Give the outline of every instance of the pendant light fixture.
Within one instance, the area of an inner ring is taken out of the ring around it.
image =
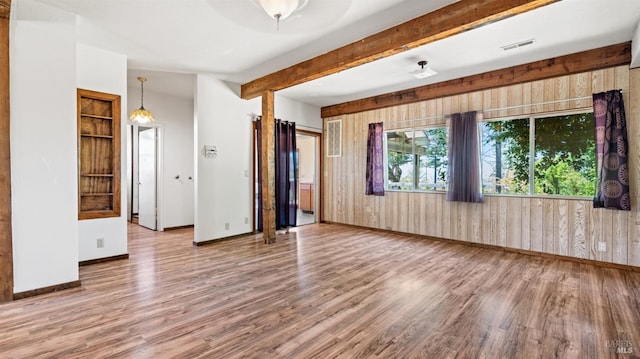
[[[137,77],[138,81],[140,81],[141,85],[141,105],[139,109],[135,110],[131,113],[129,117],[130,121],[139,123],[143,124],[147,123],[151,123],[155,121],[155,119],[152,113],[144,108],[143,103],[144,92],[143,85],[147,79],[144,77]]]
[[[259,4],[269,16],[276,20],[277,26],[276,24],[278,30],[280,21],[285,19],[291,15],[294,11],[305,6],[308,0],[256,0]]]

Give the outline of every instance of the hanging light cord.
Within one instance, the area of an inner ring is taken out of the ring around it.
[[[146,80],[146,79],[142,77],[138,77],[138,79],[141,83],[141,108],[144,109],[143,103],[144,95],[144,83]]]

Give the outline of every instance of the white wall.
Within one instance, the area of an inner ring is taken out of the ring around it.
[[[639,22],[634,33],[634,35],[632,39],[632,60],[630,66],[631,68],[635,68],[640,67],[640,22]]]
[[[14,289],[16,293],[78,280],[77,162],[76,137],[76,56],[75,15],[29,0],[22,0],[13,4],[11,28],[11,139],[12,224],[13,234]]]
[[[297,136],[296,141],[297,148],[299,149],[299,182],[304,183],[315,183],[315,144],[316,138],[311,136]]]
[[[195,133],[195,160],[196,164],[195,183],[196,188],[195,207],[195,232],[194,241],[199,242],[252,232],[251,225],[252,181],[251,177],[252,149],[252,117],[248,114],[260,112],[260,98],[246,101],[238,97],[239,86],[228,84],[211,76],[198,74],[196,81],[194,131]],[[203,145],[215,145],[217,149],[217,158],[203,158]],[[230,229],[224,229],[227,222]]]
[[[83,45],[78,44],[76,50],[76,73],[77,87],[94,91],[120,95],[121,99],[121,213],[119,217],[83,220],[79,221],[79,261],[116,256],[128,253],[127,242],[127,202],[126,149],[127,98],[127,60],[126,56]],[[97,238],[104,238],[104,248],[97,248]]]
[[[195,148],[196,173],[195,178],[195,236],[194,241],[198,242],[227,237],[251,232],[252,214],[253,181],[251,177],[252,153],[252,115],[261,114],[261,99],[243,100],[239,97],[240,86],[226,83],[208,75],[198,75],[196,81],[194,133],[196,137]],[[320,132],[322,128],[322,121],[319,107],[302,103],[276,95],[274,107],[276,117],[284,120],[296,122],[296,127]],[[215,159],[203,158],[203,145],[216,145],[218,154]],[[225,229],[225,223],[229,223],[229,230]]]
[[[154,114],[157,124],[162,126],[163,147],[161,156],[163,160],[161,177],[162,187],[162,199],[159,222],[166,228],[190,225],[194,224],[194,129],[194,98],[183,98],[144,89],[144,106]],[[129,87],[129,113],[140,106],[140,87]],[[179,175],[179,179],[174,178]]]
[[[274,104],[275,117],[287,121],[296,123],[296,129],[301,129],[314,132],[322,132],[322,121],[320,107],[304,103],[276,94]]]

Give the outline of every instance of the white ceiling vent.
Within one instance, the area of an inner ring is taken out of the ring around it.
[[[523,41],[520,42],[507,45],[501,47],[502,50],[506,51],[522,47],[526,46],[531,45],[535,42],[535,39],[531,39]]]
[[[335,120],[331,121],[326,121],[326,134],[327,142],[326,151],[327,157],[341,157],[342,153],[342,120]]]

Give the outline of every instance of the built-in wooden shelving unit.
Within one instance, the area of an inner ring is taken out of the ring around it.
[[[78,219],[85,219],[113,217],[120,217],[120,96],[116,95],[86,90],[77,89],[78,117]]]

